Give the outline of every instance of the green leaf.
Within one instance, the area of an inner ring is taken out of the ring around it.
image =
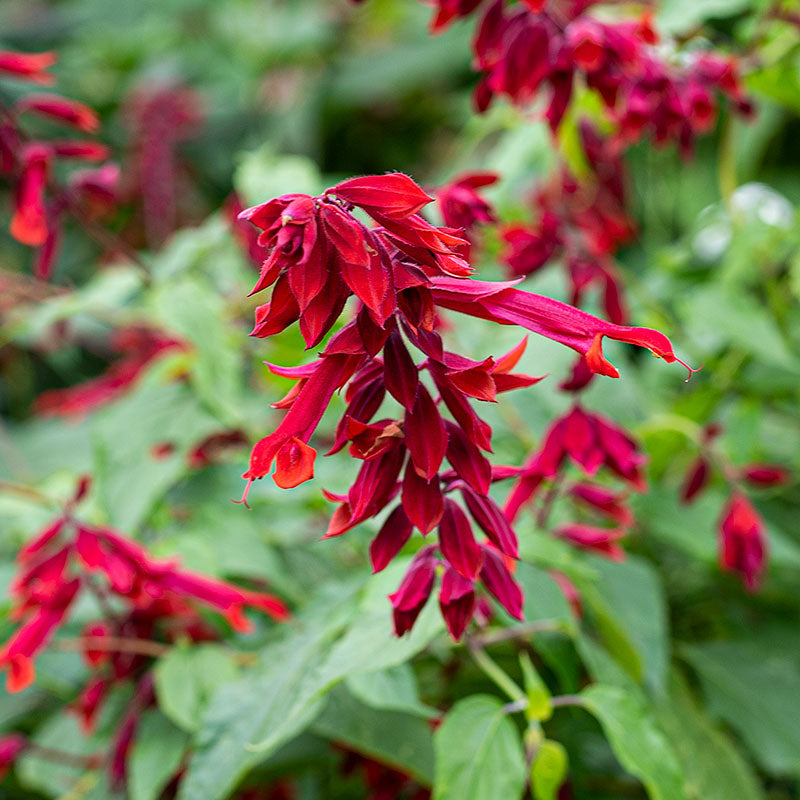
[[[179,767],[188,742],[188,736],[157,710],[148,710],[142,715],[136,733],[136,739],[127,761],[128,775],[128,787],[130,800],[156,800]]]
[[[734,16],[750,8],[750,0],[664,0],[659,6],[659,12],[657,18],[657,28],[660,32],[673,34],[686,32],[695,28],[698,24],[710,19],[723,18]]]
[[[503,709],[501,701],[489,695],[475,695],[456,703],[434,735],[434,745],[436,762],[433,800],[514,800],[521,797],[525,786],[525,760],[518,730]]]
[[[589,585],[578,585],[608,648],[637,680],[643,680],[656,691],[662,691],[665,684],[669,652],[666,603],[658,574],[645,560],[631,556],[623,562],[613,562],[600,558],[591,558],[591,563],[598,579]]]
[[[564,747],[558,741],[546,740],[541,743],[531,769],[531,784],[535,800],[557,800],[558,791],[566,777],[568,766],[568,756]]]
[[[236,679],[240,673],[231,654],[221,646],[210,644],[188,647],[175,647],[167,655],[160,659],[155,668],[155,688],[159,706],[172,722],[191,733],[198,729],[202,713],[217,687]]]
[[[385,710],[377,710],[364,705],[354,698],[342,685],[330,692],[325,708],[312,725],[312,732],[336,742],[341,742],[353,749],[409,775],[426,786],[432,785],[434,770],[433,739],[428,723],[417,715]]]
[[[683,778],[677,756],[663,733],[657,726],[645,707],[634,694],[614,686],[594,684],[581,693],[585,706],[600,722],[612,748],[623,768],[641,780],[652,800],[688,800],[683,788]]]
[[[681,763],[685,777],[685,789],[690,800],[729,800],[734,797],[738,800],[763,800],[764,793],[754,772],[727,736],[714,725],[693,699],[684,678],[674,669],[670,675],[668,696],[655,705],[654,710],[659,725],[671,742]]]
[[[795,654],[790,650],[785,652],[752,642],[720,642],[683,647],[681,654],[699,675],[710,714],[724,720],[736,730],[764,769],[776,775],[800,775],[800,672]]]
[[[410,665],[403,663],[395,666],[369,672],[362,672],[350,675],[345,680],[348,689],[353,696],[366,705],[372,708],[407,712],[426,717],[436,716],[437,712],[420,702],[414,673]]]

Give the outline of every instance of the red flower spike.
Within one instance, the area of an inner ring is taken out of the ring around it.
[[[523,605],[524,599],[522,591],[509,570],[502,554],[490,546],[482,545],[483,564],[480,573],[480,580],[485,587],[512,617],[523,620]]]
[[[456,641],[460,640],[475,611],[476,600],[473,582],[464,578],[453,567],[447,567],[443,575],[439,597],[439,606],[447,628],[452,638]]]
[[[439,542],[442,555],[448,563],[464,577],[469,580],[475,580],[481,568],[482,558],[481,548],[476,543],[469,520],[464,512],[456,503],[449,499],[445,499],[443,515],[439,527]]]
[[[11,221],[10,232],[21,243],[31,246],[38,246],[44,244],[48,235],[48,229],[44,199],[44,192],[50,169],[51,152],[46,145],[32,143],[23,146],[20,157],[22,171],[15,193],[15,211]]]
[[[430,481],[437,472],[444,458],[447,447],[447,435],[444,423],[433,400],[425,387],[421,383],[418,388],[415,401],[411,409],[406,411],[404,427],[407,447],[417,473],[426,481]]]
[[[401,636],[412,628],[417,618],[426,604],[432,590],[437,562],[435,554],[435,546],[429,546],[420,551],[414,558],[405,575],[397,591],[389,596],[393,609],[395,632],[397,636]]]
[[[370,545],[370,557],[374,573],[382,571],[401,550],[413,533],[413,524],[408,518],[402,506],[397,506],[386,520],[378,534]]]
[[[742,479],[756,487],[771,487],[783,485],[789,482],[792,474],[785,468],[777,465],[769,464],[756,463],[743,466],[740,471]]]
[[[99,119],[95,111],[85,104],[56,95],[48,94],[30,94],[21,98],[14,106],[16,113],[31,112],[71,126],[88,133],[95,133],[99,127]]]
[[[434,529],[441,519],[444,507],[444,500],[440,486],[438,475],[434,475],[429,482],[419,476],[411,461],[406,466],[402,489],[402,504],[407,516],[414,525],[425,535]]]
[[[55,82],[54,76],[44,71],[51,67],[58,59],[58,55],[52,52],[34,53],[22,53],[4,50],[0,50],[0,72],[36,83],[47,85]]]
[[[685,504],[691,503],[706,487],[711,476],[710,466],[707,460],[702,457],[697,457],[691,464],[687,472],[680,492],[681,502]]]
[[[281,488],[287,489],[295,487],[314,477],[314,463],[316,451],[296,437],[292,437],[278,452],[276,458],[276,467],[273,477],[274,482]]]
[[[729,498],[723,509],[719,532],[719,550],[720,565],[723,570],[738,574],[748,592],[755,592],[760,587],[766,565],[768,546],[765,528],[763,521],[748,499],[740,493],[736,492]]]
[[[495,183],[499,176],[494,173],[469,173],[458,178],[436,191],[436,195],[445,224],[453,229],[462,229],[469,235],[480,224],[489,224],[495,221],[495,215],[490,205],[476,190]]]
[[[384,382],[387,390],[403,407],[409,410],[414,406],[419,380],[419,376],[417,368],[402,340],[399,331],[394,331],[387,339],[384,349]]]
[[[376,211],[391,219],[402,219],[416,213],[434,199],[428,195],[409,177],[400,173],[392,173],[386,175],[355,178],[344,181],[329,189],[325,194],[331,194],[346,202],[360,207],[369,213]]]

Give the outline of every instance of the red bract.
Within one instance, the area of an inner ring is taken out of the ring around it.
[[[556,529],[556,535],[566,539],[580,548],[593,550],[603,554],[616,561],[622,561],[625,556],[625,552],[616,542],[626,535],[626,531],[619,528],[612,529],[577,523],[570,523]]]
[[[453,228],[464,230],[465,234],[471,237],[479,224],[489,224],[495,222],[495,215],[489,203],[481,197],[477,190],[495,183],[499,176],[494,173],[469,173],[455,179],[437,191],[436,194],[445,224]]]
[[[755,592],[760,586],[766,565],[767,551],[767,537],[763,521],[750,502],[742,493],[734,492],[723,508],[719,531],[719,555],[721,568],[739,575],[746,589],[750,592]]]
[[[437,561],[435,554],[435,547],[429,546],[420,551],[412,562],[397,591],[389,596],[393,609],[395,631],[399,636],[411,629],[426,603],[432,591]]]
[[[740,470],[741,477],[750,484],[757,487],[770,487],[783,485],[789,482],[791,478],[791,473],[786,468],[772,464],[755,463],[746,465]]]

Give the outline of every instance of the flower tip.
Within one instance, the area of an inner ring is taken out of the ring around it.
[[[693,368],[679,358],[675,357],[675,361],[680,364],[688,370],[688,376],[684,382],[689,383],[694,373],[701,371],[704,367],[704,364],[697,368]]]
[[[251,477],[247,482],[241,498],[237,500],[235,499],[231,499],[231,502],[244,505],[247,510],[252,510],[250,505],[248,504],[247,499],[248,494],[253,483],[253,479]]]

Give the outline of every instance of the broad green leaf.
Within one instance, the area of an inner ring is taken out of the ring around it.
[[[522,795],[525,783],[525,759],[518,731],[512,720],[506,713],[500,700],[490,695],[474,695],[456,703],[434,735],[434,745],[436,761],[433,800],[518,800]]]
[[[306,728],[322,708],[325,699],[318,692],[319,683],[315,673],[331,634],[323,624],[316,628],[300,630],[262,651],[260,655],[266,668],[262,673],[222,685],[206,707],[195,743],[195,749],[179,791],[179,800],[220,800],[227,797],[248,770],[271,755],[281,746]]]
[[[157,800],[161,795],[162,790],[173,776],[179,767],[188,742],[187,734],[175,726],[163,714],[156,710],[148,710],[142,715],[137,728],[135,741],[127,761],[128,776],[127,780],[130,800]]]
[[[179,646],[174,648],[158,662],[155,668],[155,688],[159,706],[171,721],[186,731],[193,732],[198,729],[203,711],[217,687],[236,679],[240,673],[231,654],[222,647],[210,643],[194,646]]]
[[[672,34],[690,31],[700,23],[710,19],[723,18],[734,16],[748,9],[750,5],[749,0],[682,0],[666,0],[659,5],[659,12],[657,18],[657,28],[660,32]]]
[[[800,674],[796,654],[790,650],[785,653],[771,647],[759,647],[757,642],[724,642],[720,641],[682,647],[681,654],[699,675],[710,713],[726,722],[735,729],[764,769],[776,775],[800,775]]]
[[[690,800],[729,800],[734,797],[738,800],[763,800],[764,793],[754,772],[728,737],[714,725],[693,699],[684,678],[674,669],[669,677],[669,694],[654,706],[656,720],[673,746],[684,771],[686,792]]]
[[[531,784],[535,800],[557,800],[558,791],[565,779],[568,767],[568,755],[564,747],[558,741],[546,740],[541,743],[531,768]]]
[[[360,672],[347,676],[345,682],[350,693],[361,702],[372,708],[399,711],[429,717],[437,715],[435,710],[424,705],[419,699],[415,676],[409,664],[403,663],[395,666],[369,672]]]
[[[622,662],[636,678],[641,677],[653,690],[662,691],[665,684],[669,651],[666,604],[659,576],[649,563],[631,555],[623,562],[615,562],[593,557],[590,562],[598,577],[584,597],[591,611],[598,619],[600,629],[611,638],[613,653],[623,655]],[[635,660],[628,662],[627,645],[635,655]],[[618,642],[617,636],[622,637],[622,642]]]
[[[678,759],[668,740],[635,694],[614,686],[594,684],[581,693],[585,706],[599,721],[614,752],[624,769],[641,780],[645,787],[651,800],[688,800],[683,787],[684,781]]]
[[[418,715],[391,710],[379,710],[362,704],[341,685],[329,694],[325,708],[312,725],[311,731],[336,742],[340,742],[355,750],[403,772],[425,785],[432,785],[434,769],[433,740],[429,724]]]

